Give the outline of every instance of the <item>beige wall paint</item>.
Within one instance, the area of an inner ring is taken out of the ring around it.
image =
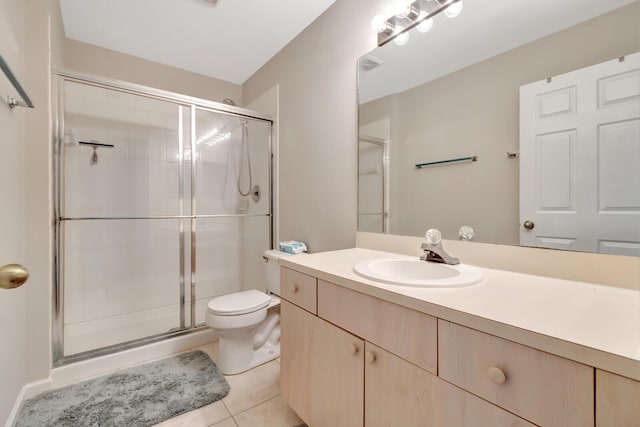
[[[64,54],[64,67],[73,71],[129,82],[209,100],[219,102],[226,98],[234,100],[238,106],[243,106],[242,86],[210,77],[129,55],[71,39],[65,39]]]
[[[370,24],[373,17],[388,5],[388,0],[339,0],[249,79],[243,86],[245,100],[251,101],[274,85],[279,83],[280,115],[280,240],[292,239],[305,241],[312,252],[353,247],[356,224],[357,142],[356,59],[376,46],[376,35],[371,31]]]
[[[2,208],[0,212],[0,266],[12,263],[26,264],[25,225],[24,217],[26,209],[25,180],[23,172],[25,164],[24,150],[25,140],[24,136],[25,120],[28,110],[24,108],[9,109],[3,99],[8,95],[17,96],[16,92],[1,71],[0,74],[0,128],[2,132],[0,139],[0,195],[2,199]],[[0,424],[4,424],[26,378],[27,372],[27,329],[26,325],[27,285],[11,290],[0,289],[0,324],[2,324],[2,351],[0,351]],[[24,75],[24,6],[22,0],[0,0],[0,53],[20,82],[25,86]]]
[[[60,65],[62,59],[63,37],[61,29],[62,22],[57,0],[40,1],[30,0],[25,3],[25,79],[28,90],[36,107],[28,112],[25,132],[26,180],[27,210],[26,219],[28,225],[26,234],[27,250],[27,264],[31,274],[27,291],[27,382],[48,377],[51,365],[51,309],[53,252],[52,247],[52,228],[53,218],[51,196],[51,167],[52,163],[51,140],[51,104],[50,100],[51,82],[50,72],[52,64]]]
[[[506,151],[519,151],[519,86],[615,58],[640,50],[640,40],[638,29],[639,3],[635,3],[425,84],[405,92],[370,102],[361,108],[361,129],[364,134],[370,134],[370,124],[379,122],[385,114],[392,118],[390,152],[390,233],[421,236],[427,228],[435,227],[441,230],[446,238],[455,239],[460,225],[474,226],[477,241],[517,245],[519,240],[519,162],[506,157]],[[478,154],[478,163],[451,165],[420,170],[412,168],[415,163],[460,157]]]

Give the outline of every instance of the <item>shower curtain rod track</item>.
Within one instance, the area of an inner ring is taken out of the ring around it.
[[[250,217],[270,217],[272,214],[230,214],[224,215],[196,215],[174,216],[162,216],[140,217],[60,217],[58,221],[82,221],[105,220],[145,220],[168,219],[197,219],[220,218]]]
[[[239,116],[265,121],[273,123],[273,118],[271,115],[258,113],[254,111],[209,100],[176,93],[146,86],[114,79],[104,78],[68,70],[60,69],[54,69],[53,74],[69,81],[87,84],[92,86],[116,90],[130,93],[148,98],[164,101],[175,102],[182,104],[187,107],[192,104],[198,108],[226,115]]]

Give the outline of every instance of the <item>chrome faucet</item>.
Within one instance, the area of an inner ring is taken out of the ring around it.
[[[425,234],[426,242],[421,244],[421,248],[425,253],[420,258],[421,260],[455,265],[460,263],[459,259],[451,256],[443,249],[440,230],[434,229],[429,229]]]

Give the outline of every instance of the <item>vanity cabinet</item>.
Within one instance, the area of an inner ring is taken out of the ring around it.
[[[640,425],[640,382],[604,371],[596,369],[596,427],[619,427],[636,426]]]
[[[317,292],[301,301],[295,292],[289,296],[283,292],[281,327],[281,384],[283,397],[310,427],[337,426],[343,427],[434,426],[531,426],[628,427],[640,425],[640,383],[601,371],[596,374],[592,367],[479,331],[313,277],[306,287]],[[283,266],[282,278],[290,282],[297,276]]]

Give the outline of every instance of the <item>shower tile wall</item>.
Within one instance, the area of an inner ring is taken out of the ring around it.
[[[263,289],[261,252],[269,247],[269,216],[205,218],[195,220],[174,218],[147,218],[191,215],[191,108],[172,103],[72,82],[65,82],[65,118],[64,122],[62,212],[65,218],[92,218],[84,220],[65,220],[62,224],[64,303],[64,354],[68,355],[166,332],[172,329],[190,326],[191,271],[190,248],[191,221],[196,221],[196,298],[196,323],[203,323],[207,302],[213,296],[250,288]],[[197,142],[196,167],[196,213],[203,215],[249,213],[269,213],[269,175],[268,140],[252,151],[253,180],[266,190],[260,204],[238,196],[236,178],[228,163],[233,157],[240,166],[240,123],[239,118],[198,110]],[[184,230],[185,316],[180,320],[180,258],[181,226]],[[92,164],[93,148],[76,142],[94,140],[114,148],[97,148],[98,164]],[[201,138],[215,132],[214,126],[230,128],[225,141]],[[183,160],[183,210],[180,209],[180,156]],[[251,123],[253,134],[269,128],[265,123]],[[184,150],[179,149],[180,113],[182,117]]]

